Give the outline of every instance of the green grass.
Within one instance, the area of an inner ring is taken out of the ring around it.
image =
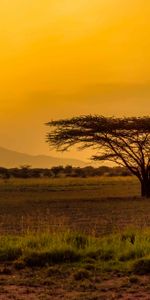
[[[150,273],[150,230],[139,231],[135,230],[129,230],[122,233],[103,237],[96,238],[92,236],[88,236],[81,234],[68,232],[51,234],[47,233],[39,234],[30,234],[23,236],[0,236],[0,261],[4,263],[9,261],[19,265],[20,262],[24,268],[26,266],[31,267],[42,267],[56,264],[77,263],[81,265],[91,266],[90,262],[101,269],[101,271],[107,271],[120,270],[133,271],[137,273],[143,272]]]

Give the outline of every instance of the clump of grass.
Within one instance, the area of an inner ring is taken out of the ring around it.
[[[140,281],[138,277],[134,275],[131,275],[129,278],[129,282],[132,284],[138,284]]]
[[[75,233],[70,235],[69,235],[67,239],[66,238],[67,243],[73,245],[75,248],[80,249],[84,249],[89,245],[89,241],[88,237],[82,234]]]
[[[91,275],[89,271],[85,269],[80,269],[74,273],[74,278],[77,282],[78,281],[86,279],[89,279]]]
[[[7,261],[13,261],[19,258],[22,254],[22,249],[20,244],[18,240],[14,237],[8,237],[2,236],[0,239],[0,262]]]
[[[13,264],[14,268],[17,270],[23,270],[26,266],[25,261],[20,260],[16,260]]]
[[[78,253],[72,249],[65,249],[61,248],[59,249],[52,249],[44,251],[36,252],[29,252],[25,255],[24,260],[27,266],[32,267],[41,267],[52,264],[71,263],[79,261],[81,257],[80,257],[79,253]]]
[[[143,275],[150,274],[150,257],[146,257],[148,258],[143,258],[136,261],[133,265],[133,270],[135,274]]]
[[[144,258],[146,257],[150,257],[150,230],[138,231],[130,230],[130,235],[128,231],[122,233],[109,236],[96,238],[96,237],[89,236],[79,233],[73,233],[69,232],[63,233],[45,233],[33,234],[31,233],[24,236],[0,236],[0,261],[2,262],[13,261],[16,267],[21,269],[26,266],[31,267],[40,267],[58,264],[64,264],[80,263],[85,264],[89,263],[91,268],[95,270],[96,265],[103,270],[116,270],[122,268],[130,268],[134,273],[150,272],[150,258]]]
[[[57,267],[53,266],[49,266],[51,267],[48,267],[47,272],[47,276],[50,277],[55,276],[53,275],[57,276],[55,275],[60,275],[61,273],[60,268],[56,266]]]

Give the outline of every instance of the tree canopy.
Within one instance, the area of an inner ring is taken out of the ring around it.
[[[51,121],[47,124],[51,129],[47,136],[47,142],[58,150],[65,151],[78,143],[80,149],[83,149],[91,147],[96,150],[96,155],[92,157],[92,159],[102,161],[110,161],[124,167],[128,168],[132,174],[138,177],[141,183],[141,190],[142,196],[150,197],[150,117],[126,117],[122,118],[86,115],[88,116],[84,116],[61,120]]]

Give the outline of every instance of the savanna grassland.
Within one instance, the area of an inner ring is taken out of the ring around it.
[[[150,206],[149,200],[141,200],[138,196],[140,193],[138,181],[132,177],[98,177],[96,178],[67,178],[45,179],[12,179],[0,181],[0,233],[23,233],[29,231],[43,231],[61,229],[72,229],[100,235],[110,233],[114,230],[131,225],[135,226],[144,226],[149,225],[150,218],[147,214]]]
[[[82,299],[86,300],[113,299],[150,299],[150,286],[149,282],[150,264],[150,232],[148,228],[150,224],[150,200],[140,198],[140,187],[135,177],[96,177],[94,178],[70,178],[40,179],[12,179],[0,180],[0,299],[66,299],[77,300]]]

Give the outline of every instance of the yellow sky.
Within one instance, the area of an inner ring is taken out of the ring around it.
[[[0,127],[1,145],[20,151],[32,153],[49,153],[44,141],[45,128],[42,124],[52,118],[66,117],[79,114],[95,113],[111,115],[137,115],[150,113],[150,8],[150,0],[143,0],[42,0],[1,0],[0,20]]]

